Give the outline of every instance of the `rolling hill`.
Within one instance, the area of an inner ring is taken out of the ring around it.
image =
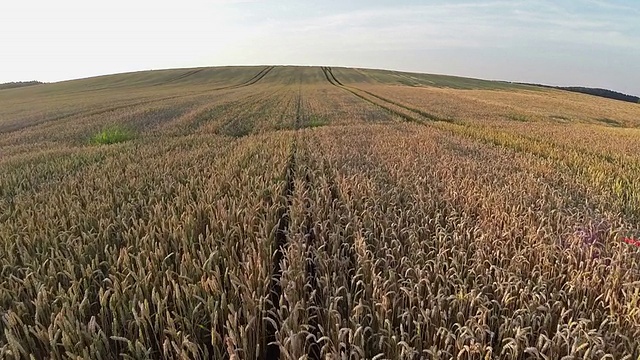
[[[338,67],[255,66],[178,69],[118,74],[0,91],[0,358],[191,358],[241,359],[336,358],[373,359],[462,358],[637,358],[640,354],[640,241],[640,105],[554,89],[449,76]]]

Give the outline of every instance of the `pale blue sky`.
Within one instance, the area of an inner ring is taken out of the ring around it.
[[[335,0],[320,1],[214,0],[151,1],[21,0],[3,1],[0,7],[0,82],[26,80],[52,81],[137,70],[200,66],[268,64],[292,64],[370,67],[561,85],[599,86],[640,96],[640,0],[560,0],[502,1],[498,0],[408,1],[357,0],[348,2]]]

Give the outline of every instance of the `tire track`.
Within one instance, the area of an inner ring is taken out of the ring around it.
[[[294,124],[294,129],[297,130],[301,128],[302,128],[303,122],[302,98],[302,96],[301,91],[300,88],[297,96],[296,111],[296,116]]]
[[[288,245],[287,236],[289,230],[290,220],[290,210],[292,205],[295,186],[294,180],[295,176],[297,145],[295,139],[291,151],[286,170],[286,183],[283,195],[286,199],[285,203],[278,213],[279,220],[275,236],[275,251],[272,260],[272,266],[273,270],[269,287],[269,299],[266,312],[263,320],[265,323],[265,333],[266,347],[262,359],[267,360],[276,360],[280,358],[280,347],[277,341],[277,333],[281,327],[278,313],[279,309],[280,298],[282,294],[281,280],[282,274],[282,263],[286,249]]]
[[[310,360],[321,360],[321,349],[319,340],[322,336],[319,325],[321,315],[320,306],[322,305],[323,293],[317,274],[318,270],[317,261],[315,257],[318,251],[314,225],[311,213],[307,210],[305,222],[305,238],[307,247],[306,262],[306,282],[308,285],[308,301],[310,334],[312,338],[307,337],[308,354],[307,355]],[[308,173],[305,178],[305,186],[309,189],[310,181]],[[307,201],[306,208],[310,209],[311,205]]]
[[[429,120],[434,121],[450,122],[454,122],[454,119],[443,118],[433,114],[424,111],[419,109],[412,108],[403,104],[393,101],[372,93],[365,90],[359,89],[357,90],[365,93],[370,96],[385,102],[404,109],[408,111],[413,112]]]
[[[192,70],[178,76],[163,83],[155,85],[158,86],[165,85],[171,83],[190,77],[205,70],[207,68],[202,68],[200,69]]]
[[[321,67],[321,69],[327,81],[331,84],[335,86],[340,86],[334,79],[333,75],[327,70],[330,68],[326,67]]]
[[[321,323],[323,299],[324,297],[323,290],[318,277],[318,243],[316,234],[314,214],[311,210],[314,204],[309,196],[305,196],[304,203],[304,221],[301,229],[303,233],[303,240],[306,246],[305,261],[305,285],[304,287],[307,299],[307,304],[309,332],[309,336],[306,337],[307,359],[314,360],[321,360],[321,345],[319,340],[322,338]],[[309,166],[311,162],[309,158],[308,147],[304,150],[305,156],[302,162],[306,165],[304,171],[304,193],[311,194],[313,189],[311,170]]]
[[[272,273],[269,288],[269,301],[264,315],[266,348],[261,358],[265,360],[276,360],[281,358],[280,346],[277,340],[277,334],[281,327],[282,322],[279,315],[280,300],[282,296],[282,289],[281,280],[283,272],[282,264],[289,247],[289,237],[291,217],[291,210],[294,205],[293,200],[296,188],[295,180],[298,175],[298,166],[301,161],[307,163],[306,159],[300,159],[301,153],[298,149],[297,137],[293,143],[286,170],[286,183],[283,195],[286,199],[285,203],[278,213],[278,225],[275,236],[275,250],[272,260]],[[308,345],[308,358],[312,360],[319,360],[321,350],[316,340],[321,337],[319,327],[320,311],[317,305],[321,303],[322,292],[317,275],[317,266],[313,257],[314,253],[315,236],[312,215],[309,211],[305,210],[304,222],[302,229],[304,233],[304,240],[307,244],[305,272],[309,302],[311,306],[311,319],[309,324],[312,328],[312,335],[316,338],[306,340]],[[303,103],[301,90],[299,90],[296,101],[296,113],[294,123],[294,132],[302,128],[303,116]],[[308,192],[310,186],[309,168],[305,171],[303,185]],[[305,199],[305,209],[310,208],[309,199]],[[265,76],[270,70],[263,72],[261,78]]]
[[[262,70],[257,74],[242,85],[236,86],[236,88],[247,86],[249,86],[255,84],[261,80],[270,72],[276,67],[274,66],[269,66]]]
[[[344,85],[334,75],[330,67],[322,67],[322,69],[328,82],[337,87],[349,92],[362,100],[379,107],[407,121],[423,124],[429,122],[445,122],[454,123],[454,120],[440,117],[426,112],[422,110],[416,109],[410,107],[393,101],[372,93],[368,91]]]
[[[326,67],[328,73],[335,83],[336,83],[341,86],[344,86],[335,76],[333,73],[331,68],[330,67]]]

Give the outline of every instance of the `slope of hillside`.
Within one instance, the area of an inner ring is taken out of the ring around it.
[[[208,358],[225,359],[352,358],[357,359],[474,358],[637,358],[640,354],[640,317],[636,307],[640,302],[640,105],[551,89],[455,77],[366,69],[318,67],[259,66],[164,70],[113,75],[0,91],[0,358]]]
[[[44,84],[42,82],[34,81],[19,81],[21,82],[16,82],[0,83],[0,90],[10,89],[24,87],[38,85]]]

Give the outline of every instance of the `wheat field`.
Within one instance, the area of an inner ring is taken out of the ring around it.
[[[640,105],[538,87],[444,76],[349,68],[260,66],[166,70],[122,74],[0,91],[0,359],[640,359]]]

